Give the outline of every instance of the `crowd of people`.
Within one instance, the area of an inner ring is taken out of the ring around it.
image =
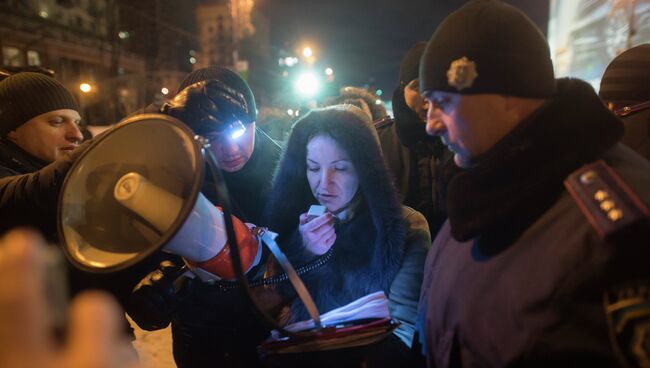
[[[51,339],[43,287],[43,247],[56,247],[59,197],[67,172],[93,147],[94,137],[84,141],[78,104],[72,94],[52,76],[37,72],[17,72],[0,80],[0,234],[0,343],[2,367],[134,367],[138,364],[128,323],[120,315],[120,307],[144,330],[159,330],[171,325],[174,360],[179,367],[321,366],[325,367],[614,366],[645,367],[650,366],[650,156],[650,44],[642,44],[619,55],[606,70],[598,95],[586,81],[555,77],[548,44],[540,30],[519,9],[496,0],[473,0],[445,18],[428,41],[415,44],[404,56],[392,100],[394,116],[390,117],[369,91],[350,86],[295,121],[282,145],[259,128],[254,94],[242,77],[224,66],[212,66],[189,73],[169,102],[142,111],[172,116],[210,144],[203,146],[215,159],[229,193],[233,216],[255,229],[256,225],[276,232],[278,244],[299,273],[319,312],[326,313],[376,291],[384,292],[396,329],[379,341],[346,349],[265,356],[258,349],[274,328],[254,310],[261,304],[277,326],[310,319],[310,308],[289,281],[273,253],[263,247],[246,275],[251,291],[231,279],[197,277],[182,257],[160,251],[134,266],[111,274],[93,274],[67,264],[72,302],[69,326],[57,342]],[[214,206],[223,204],[216,190],[220,180],[207,170],[200,191]],[[322,205],[324,213],[309,216],[311,205]],[[260,299],[251,305],[249,292]]]

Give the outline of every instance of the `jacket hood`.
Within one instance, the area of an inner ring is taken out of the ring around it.
[[[297,228],[299,215],[307,211],[309,206],[318,203],[311,193],[306,174],[306,146],[310,139],[320,134],[324,134],[333,138],[349,155],[359,177],[359,191],[362,196],[362,206],[368,206],[377,235],[377,240],[381,245],[386,235],[394,231],[404,231],[404,225],[401,216],[401,207],[384,161],[374,127],[361,110],[350,106],[333,106],[327,108],[313,110],[296,123],[288,140],[286,148],[274,177],[273,187],[266,209],[266,223],[270,229],[283,235]]]

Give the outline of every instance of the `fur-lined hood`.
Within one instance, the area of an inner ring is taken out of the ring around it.
[[[296,122],[274,177],[273,187],[266,209],[265,224],[272,230],[282,235],[291,231],[298,226],[298,218],[300,214],[307,211],[310,205],[318,203],[311,193],[306,174],[307,168],[306,163],[307,145],[310,139],[320,134],[329,135],[348,153],[359,177],[359,190],[365,204],[369,207],[377,234],[384,234],[401,221],[401,209],[395,190],[384,162],[376,131],[360,109],[349,105],[339,105],[312,111]]]
[[[323,134],[330,136],[348,153],[359,177],[359,192],[361,203],[353,218],[346,222],[338,224],[336,228],[337,238],[332,248],[334,256],[324,266],[303,276],[304,281],[322,313],[348,303],[373,291],[382,290],[388,293],[389,288],[402,263],[406,236],[406,226],[402,216],[402,210],[382,156],[375,129],[365,114],[358,108],[348,105],[339,105],[312,111],[296,123],[277,171],[266,211],[267,223],[270,229],[280,234],[279,242],[290,258],[295,251],[302,248],[302,241],[297,230],[299,214],[307,211],[309,206],[318,203],[313,196],[307,181],[306,148],[311,138]],[[297,301],[292,306],[291,319],[295,321],[308,317],[301,302]]]

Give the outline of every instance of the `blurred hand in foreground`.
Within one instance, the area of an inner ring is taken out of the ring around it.
[[[75,367],[83,368],[124,367],[138,367],[137,357],[127,338],[121,332],[121,313],[118,304],[107,294],[94,291],[81,294],[74,299],[69,309],[69,322],[67,338],[64,344],[59,348],[53,341],[48,323],[44,284],[44,241],[37,233],[27,230],[12,230],[0,239],[0,360],[3,368],[23,368],[39,367],[52,368]]]

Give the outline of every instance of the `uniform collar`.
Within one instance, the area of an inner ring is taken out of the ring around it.
[[[448,212],[453,237],[462,242],[479,236],[491,251],[497,251],[514,240],[535,220],[552,205],[563,190],[563,181],[570,173],[586,163],[594,160],[618,141],[623,134],[623,125],[602,103],[589,84],[578,80],[564,79],[558,81],[558,95],[519,125],[478,160],[477,166],[459,172],[450,180],[448,190]]]

